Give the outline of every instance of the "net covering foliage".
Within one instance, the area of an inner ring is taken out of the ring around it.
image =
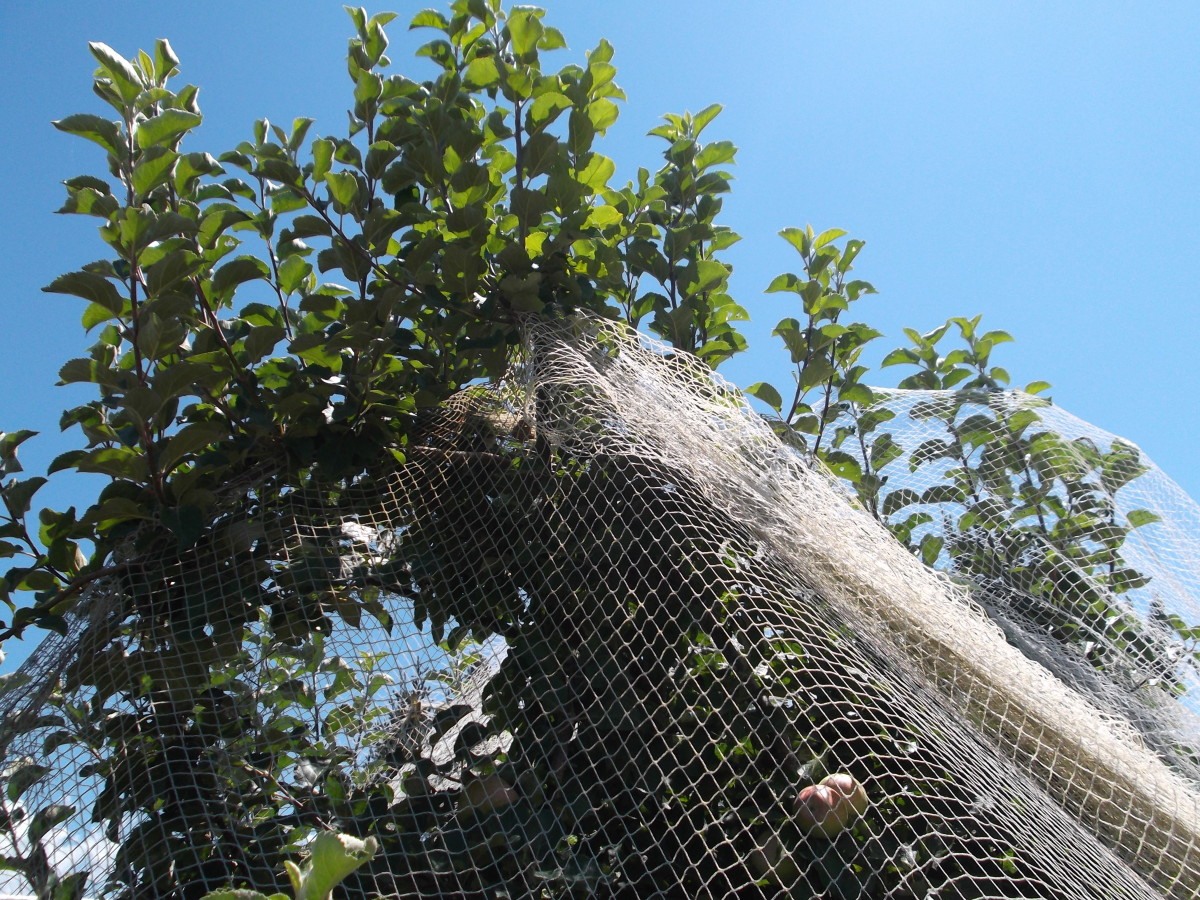
[[[67,897],[194,899],[226,885],[284,891],[283,859],[298,859],[322,830],[377,838],[380,851],[336,890],[341,897],[1189,898],[1200,884],[1196,640],[1197,508],[1133,447],[1034,400],[1010,394],[890,393],[874,410],[899,450],[877,467],[896,499],[875,510],[780,440],[739,394],[699,363],[608,321],[528,322],[524,352],[507,382],[470,389],[427,418],[399,460],[332,483],[315,470],[262,470],[229,487],[228,514],[189,548],[151,528],[139,531],[71,615],[67,634],[47,638],[1,694],[6,889]],[[947,493],[973,427],[1038,438],[1025,483],[1010,462]],[[1062,514],[1036,528],[1011,527],[1025,487],[1061,498]],[[1088,515],[1112,520],[1108,543],[1063,539],[1085,503]]]

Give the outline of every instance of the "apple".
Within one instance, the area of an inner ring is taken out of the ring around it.
[[[835,773],[828,775],[820,783],[835,790],[844,798],[842,802],[848,804],[852,812],[852,820],[864,814],[869,806],[869,800],[863,784],[847,773]]]
[[[779,835],[770,831],[761,837],[759,844],[750,854],[747,861],[751,870],[758,879],[766,879],[785,886],[796,880],[799,874],[799,868],[790,854],[786,853]]]
[[[856,779],[845,773],[835,773],[824,778],[819,784],[807,786],[800,791],[796,799],[796,823],[806,833],[832,839],[844,831],[867,810],[869,801],[864,788]]]

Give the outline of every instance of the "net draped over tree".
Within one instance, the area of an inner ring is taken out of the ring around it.
[[[867,388],[859,356],[877,332],[839,319],[871,286],[848,277],[861,243],[789,228],[805,274],[779,276],[770,290],[796,292],[802,315],[776,327],[798,371],[793,402],[762,382],[747,391],[776,412],[765,418],[711,368],[744,346],[719,251],[737,238],[714,223],[733,148],[696,140],[716,111],[667,119],[666,167],[619,191],[606,186],[613,165],[590,147],[615,114],[609,47],[582,66],[543,76],[537,53],[563,44],[537,11],[464,1],[414,20],[444,34],[423,50],[443,71],[432,83],[381,77],[389,18],[355,11],[349,66],[357,84],[349,138],[319,138],[302,166],[303,121],[289,134],[260,122],[255,140],[221,159],[250,178],[222,180],[217,159],[177,149],[198,118],[193,89],[169,93],[170,45],[128,62],[99,45],[100,85],[124,121],[77,116],[58,124],[104,145],[129,203],[89,176],[68,181],[71,211],[98,214],[116,259],[61,278],[50,289],[88,298],[85,325],[105,325],[91,356],[67,364],[63,379],[95,382],[102,399],[65,414],[89,440],[53,466],[108,473],[113,482],[85,515],[43,512],[36,563],[9,571],[5,587],[39,592],[13,623],[57,627],[0,692],[5,888],[59,898],[196,898],[225,887],[275,893],[326,831],[368,840],[373,853],[336,887],[336,897],[1194,898],[1200,880],[1199,509],[1136,448],[1007,383],[989,355],[1007,336],[957,318],[885,360],[918,368],[898,389]],[[39,479],[11,480],[2,489],[14,542]],[[262,280],[279,301],[233,307],[238,290]],[[264,240],[265,257],[235,256],[234,228]],[[317,264],[352,284],[318,284],[306,240],[324,241]],[[15,473],[19,432],[0,439],[5,474]],[[953,326],[965,347],[945,354],[936,347]]]
[[[239,486],[211,534],[185,555],[171,545],[125,561],[122,573],[91,586],[65,642],[56,639],[23,670],[45,692],[9,691],[5,711],[28,730],[8,747],[9,758],[52,769],[23,796],[32,809],[67,795],[79,805],[40,841],[52,860],[124,896],[186,896],[230,882],[277,888],[279,858],[308,827],[379,837],[382,851],[343,887],[350,896],[469,896],[491,888],[521,895],[734,896],[744,891],[837,896],[1188,896],[1197,868],[1194,757],[1173,768],[1152,746],[1194,751],[1194,690],[1161,684],[1146,700],[1122,686],[1123,669],[1091,671],[1107,690],[1082,696],[1019,651],[973,602],[1017,604],[1000,572],[966,590],[927,568],[823,474],[782,443],[735,392],[690,358],[648,347],[614,325],[532,326],[523,380],[470,390],[430,417],[403,466],[390,462],[334,484],[277,472],[293,490],[269,492],[264,481]],[[867,792],[863,815],[830,834],[802,824],[795,793],[833,772],[850,774]],[[1135,705],[1155,724],[1151,745],[1126,720]],[[1158,672],[1170,668],[1172,643],[1160,633]],[[1064,669],[1084,662],[1059,649]]]

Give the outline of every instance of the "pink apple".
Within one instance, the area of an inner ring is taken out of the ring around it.
[[[796,821],[801,830],[809,834],[815,834],[831,839],[845,831],[868,807],[868,798],[862,785],[849,774],[838,773],[825,777],[820,784],[805,786],[796,797]]]

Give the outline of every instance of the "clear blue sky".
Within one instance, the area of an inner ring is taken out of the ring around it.
[[[738,383],[789,381],[787,362],[769,332],[779,318],[796,312],[782,296],[761,293],[775,274],[797,268],[794,253],[775,233],[788,226],[840,227],[867,241],[856,270],[881,291],[860,305],[860,316],[887,334],[875,357],[902,343],[902,326],[928,330],[950,316],[983,314],[985,323],[1017,337],[994,357],[1020,382],[1050,380],[1056,402],[1083,418],[1136,442],[1195,497],[1200,491],[1193,434],[1200,373],[1195,347],[1200,293],[1198,143],[1200,139],[1200,6],[1192,0],[1146,2],[899,2],[817,3],[806,0],[545,0],[549,22],[563,30],[571,49],[550,55],[547,65],[577,60],[603,36],[615,44],[618,80],[630,98],[603,148],[624,176],[659,163],[659,141],[643,137],[663,115],[722,102],[726,109],[705,135],[739,145],[737,176],[724,221],[744,237],[730,252],[735,297],[750,310],[752,352],[723,371]],[[0,9],[0,182],[9,212],[0,218],[0,261],[8,281],[0,301],[7,338],[0,360],[0,430],[32,428],[43,432],[21,451],[28,473],[37,474],[75,438],[57,434],[59,413],[87,394],[53,387],[59,365],[91,344],[77,325],[83,302],[38,291],[56,276],[104,254],[91,220],[55,216],[65,178],[104,168],[94,145],[55,132],[49,121],[78,111],[104,112],[90,92],[89,40],[105,41],[127,56],[167,36],[182,59],[183,80],[200,85],[205,124],[190,148],[218,152],[249,136],[254,118],[316,117],[313,136],[342,129],[351,89],[342,61],[351,26],[339,3],[310,0],[231,2],[9,0]],[[406,21],[425,3],[383,6],[401,13],[390,29],[392,67],[418,78],[426,71],[411,53],[431,32],[406,32]],[[46,488],[37,499],[56,508],[90,503],[97,485],[76,481]],[[877,384],[898,377],[886,369]]]

